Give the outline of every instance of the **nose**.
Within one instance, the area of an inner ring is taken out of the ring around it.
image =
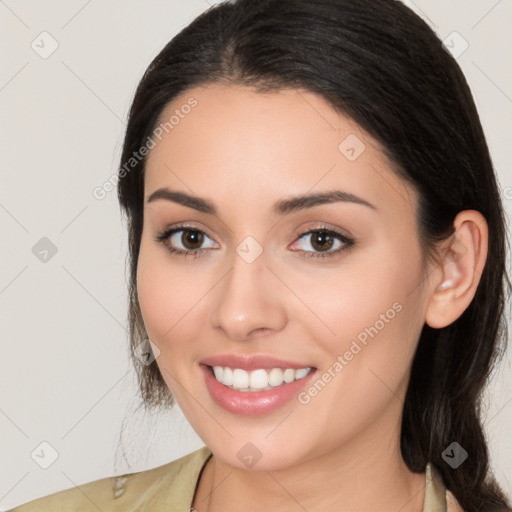
[[[211,317],[213,327],[222,330],[226,336],[235,341],[246,341],[284,329],[287,322],[286,309],[282,299],[283,285],[267,267],[263,254],[250,264],[237,254],[233,259],[233,266],[219,284]]]

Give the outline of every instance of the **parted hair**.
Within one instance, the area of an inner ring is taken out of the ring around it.
[[[511,510],[510,504],[492,474],[482,416],[482,397],[485,386],[504,353],[508,335],[504,313],[511,286],[506,267],[507,235],[503,206],[487,144],[472,94],[459,65],[428,25],[408,7],[395,0],[233,0],[208,8],[173,38],[153,60],[139,83],[130,109],[120,165],[125,164],[153,132],[166,105],[191,88],[214,82],[255,87],[257,91],[270,92],[288,88],[304,89],[323,97],[334,109],[355,121],[381,144],[397,175],[414,185],[419,197],[418,222],[420,239],[426,258],[436,258],[438,243],[454,234],[453,221],[458,212],[468,209],[478,210],[487,220],[490,240],[487,259],[473,300],[458,319],[444,328],[434,329],[425,324],[418,342],[404,405],[401,434],[401,452],[406,463],[413,472],[423,472],[428,460],[438,468],[447,487],[454,495],[466,512]],[[118,198],[127,219],[129,254],[129,307],[130,347],[139,382],[141,398],[146,408],[173,406],[173,399],[156,364],[142,365],[133,352],[147,337],[137,297],[136,276],[143,221],[144,173],[146,158],[141,159],[128,173],[119,171]],[[454,470],[442,459],[442,453],[454,440],[468,452],[468,458]]]

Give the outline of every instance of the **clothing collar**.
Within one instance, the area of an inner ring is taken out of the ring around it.
[[[438,470],[432,463],[428,462],[425,471],[425,497],[422,512],[449,512],[446,499],[447,492],[442,478]],[[201,459],[201,463],[198,467],[195,473],[195,477],[191,482],[190,492],[187,494],[190,498],[186,506],[191,506],[197,483],[202,470],[213,453],[207,447],[203,447],[200,451],[202,455]]]
[[[428,462],[425,469],[426,476],[425,499],[424,498],[423,512],[447,512],[446,488],[439,472],[435,466],[432,463]]]

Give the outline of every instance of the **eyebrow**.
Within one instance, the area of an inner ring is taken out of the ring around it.
[[[272,210],[275,215],[280,216],[293,212],[315,207],[316,206],[338,202],[345,202],[359,204],[377,210],[376,206],[361,198],[353,194],[339,190],[332,190],[323,192],[311,194],[306,194],[280,200],[275,203]],[[174,191],[164,187],[156,190],[147,198],[147,204],[159,200],[167,200],[196,210],[208,214],[217,215],[218,211],[214,203],[206,199],[199,197],[190,195],[183,192]]]

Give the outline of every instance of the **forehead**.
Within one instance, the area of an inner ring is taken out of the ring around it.
[[[411,214],[416,205],[415,193],[411,186],[395,174],[379,143],[363,130],[352,120],[337,112],[321,97],[309,92],[292,89],[262,93],[245,86],[228,86],[210,83],[207,87],[198,87],[185,91],[165,108],[160,117],[160,133],[146,163],[145,196],[160,187],[167,187],[211,197],[220,204],[224,201],[232,203],[238,198],[242,204],[251,197],[262,205],[266,202],[273,203],[278,197],[328,189],[342,189],[399,214]]]

